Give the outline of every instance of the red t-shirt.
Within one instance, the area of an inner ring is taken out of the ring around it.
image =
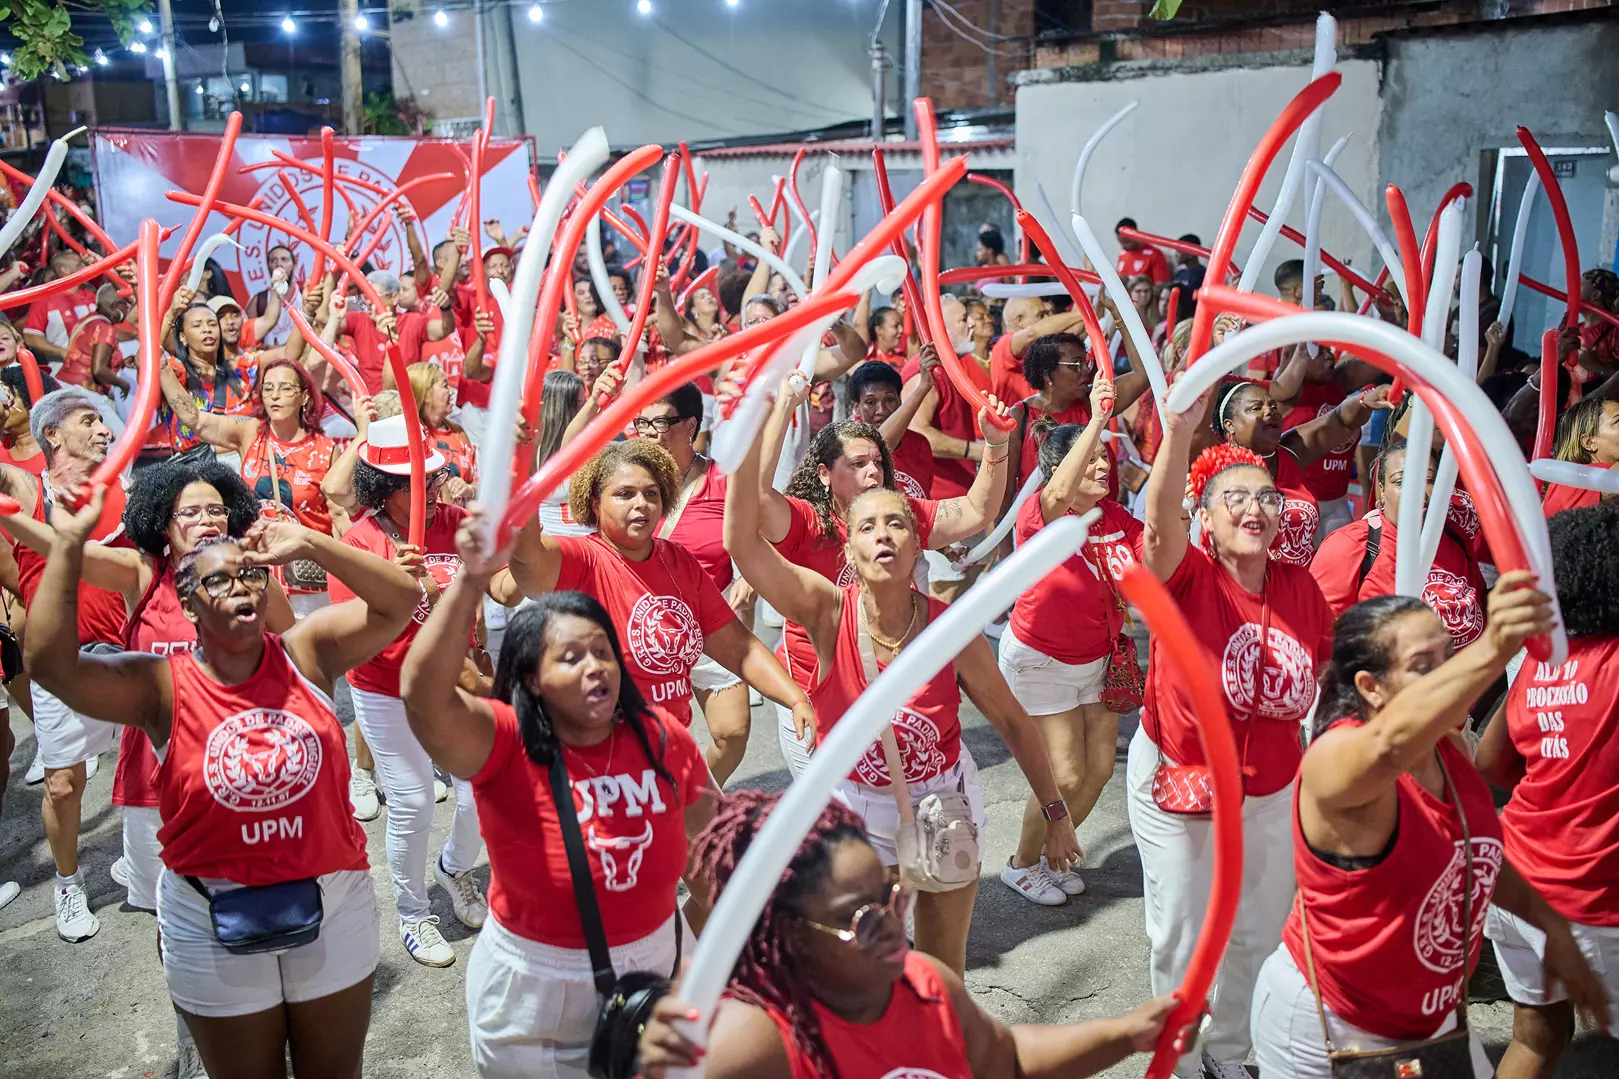
[[[1462,888],[1469,868],[1464,866],[1463,827],[1452,799],[1429,792],[1407,772],[1397,776],[1398,825],[1391,849],[1375,866],[1350,871],[1326,862],[1310,850],[1298,821],[1296,792],[1293,819],[1293,862],[1310,929],[1310,944],[1322,998],[1342,1020],[1380,1037],[1400,1041],[1430,1038],[1457,1005],[1459,992],[1478,960],[1488,906],[1502,863],[1501,829],[1488,787],[1470,760],[1446,739],[1438,750],[1454,783],[1471,838],[1471,926],[1464,929]],[[1299,970],[1307,971],[1298,905],[1294,905],[1283,930],[1283,941]]]
[[[711,459],[694,485],[682,492],[683,496],[673,511],[666,515],[658,534],[692,554],[717,587],[723,591],[730,586],[734,577],[734,568],[723,541],[724,506],[727,487],[727,477]]]
[[[990,366],[991,392],[1002,402],[1022,401],[1037,393],[1024,377],[1021,358],[1014,356],[1011,350],[1012,334],[1006,333],[997,338],[991,347]]]
[[[934,478],[934,459],[931,448],[924,435],[908,429],[902,433],[898,446],[891,448],[891,457],[894,470],[896,488],[914,499],[926,499]]]
[[[30,305],[23,329],[36,332],[53,344],[66,349],[77,322],[95,312],[95,289],[80,287],[41,298]]]
[[[1514,747],[1525,761],[1526,771],[1501,814],[1507,853],[1515,867],[1558,913],[1575,923],[1619,927],[1619,757],[1614,753],[1619,736],[1619,638],[1588,636],[1570,639],[1568,661],[1558,666],[1527,660],[1508,693],[1506,719]]]
[[[343,332],[351,338],[353,345],[352,352],[358,373],[370,394],[380,393],[383,387],[383,370],[386,360],[388,342],[369,314],[356,311],[346,311]]]
[[[977,426],[976,409],[955,387],[953,383],[942,371],[935,380],[936,405],[932,425],[946,434],[969,442],[983,438]],[[965,495],[976,476],[977,462],[964,459],[936,457],[933,482],[929,494],[935,501]],[[973,358],[965,358],[963,366],[974,383],[984,392],[990,392],[989,374]],[[907,383],[920,372],[920,360],[914,359],[908,363],[901,376]]]
[[[100,643],[117,644],[123,640],[122,631],[126,615],[124,597],[119,593],[97,587],[81,580],[77,588],[78,604],[77,631],[80,644]],[[120,484],[115,483],[108,486],[102,514],[89,539],[107,546],[130,548],[134,547],[123,529],[122,516],[125,505],[125,491]],[[15,543],[13,553],[18,572],[18,586],[26,610],[31,609],[45,569],[46,559],[23,544]],[[54,503],[54,493],[49,492],[42,478],[33,513],[35,521],[50,522],[47,503]]]
[[[1303,469],[1305,487],[1320,501],[1331,501],[1346,496],[1354,467],[1354,461],[1359,438],[1352,433],[1345,441]],[[1283,428],[1289,430],[1330,414],[1338,408],[1346,396],[1336,382],[1317,383],[1305,381],[1297,404],[1284,417]]]
[[[66,354],[56,375],[59,382],[79,386],[97,393],[107,394],[106,388],[95,382],[92,376],[94,351],[97,344],[112,348],[112,366],[116,369],[122,360],[118,350],[117,328],[105,317],[97,313],[92,313],[79,321],[70,336]]]
[[[1601,493],[1595,490],[1554,483],[1548,483],[1543,493],[1543,513],[1548,519],[1557,513],[1567,510],[1598,506],[1601,500]]]
[[[613,948],[646,938],[675,914],[677,885],[689,858],[684,811],[698,800],[711,780],[701,753],[687,729],[654,707],[645,719],[650,743],[675,785],[660,776],[637,737],[620,722],[604,742],[588,747],[565,746],[561,751],[573,789],[573,808],[585,839],[586,855],[608,945]],[[524,939],[581,951],[586,943],[574,899],[570,870],[547,772],[526,755],[514,709],[503,701],[489,700],[495,723],[495,741],[484,767],[471,779],[491,869],[488,897],[490,912],[503,928]]]
[[[463,349],[473,342],[476,334],[475,315],[476,292],[469,282],[457,285],[454,312],[459,340]],[[459,381],[457,403],[485,409],[489,406],[491,382],[464,378]],[[494,322],[494,337],[486,341],[485,354],[482,361],[485,367],[492,369],[496,358],[490,347],[498,344],[503,328],[503,317],[497,304],[491,301],[488,313]]]
[[[1285,497],[1278,530],[1271,547],[1271,553],[1274,560],[1298,567],[1309,567],[1315,552],[1315,535],[1320,523],[1319,509],[1316,497],[1306,484],[1303,470],[1293,452],[1284,447],[1278,447],[1275,453],[1274,483]]]
[[[1342,527],[1326,537],[1309,569],[1336,617],[1356,602],[1394,593],[1397,540],[1397,529],[1376,512]],[[1455,648],[1460,649],[1480,636],[1486,623],[1483,599],[1488,591],[1477,562],[1447,529],[1442,538],[1421,597],[1440,617],[1452,639]],[[1380,524],[1379,552],[1363,580],[1358,580],[1372,524]]]
[[[368,870],[366,842],[347,797],[350,772],[345,736],[330,698],[306,679],[285,653],[278,635],[265,634],[263,656],[256,672],[243,682],[227,687],[202,672],[189,652],[169,655],[173,700],[172,733],[159,771],[162,860],[174,874],[224,878],[248,887],[285,882],[346,870]]]
[[[1149,245],[1132,250],[1121,249],[1116,262],[1116,270],[1127,285],[1131,278],[1139,276],[1148,276],[1155,286],[1167,283],[1171,277],[1171,272],[1166,258],[1160,249]]]
[[[903,369],[908,360],[908,355],[903,347],[895,352],[887,352],[880,350],[873,344],[868,347],[867,360],[876,360],[884,362],[897,371]]]
[[[348,678],[351,687],[377,694],[398,697],[400,669],[415,635],[432,611],[425,590],[410,622],[396,639],[371,660],[349,671]],[[462,565],[453,542],[465,510],[442,502],[425,528],[423,542],[423,562],[441,592],[447,589],[459,573]],[[342,543],[391,561],[395,554],[394,541],[378,522],[374,512],[355,522],[342,538]],[[332,604],[354,599],[356,594],[332,574],[328,586]]]
[[[737,616],[694,555],[671,541],[654,539],[652,555],[637,563],[625,558],[598,535],[554,538],[561,551],[561,565],[556,590],[580,590],[598,599],[609,612],[620,637],[628,672],[648,702],[660,706],[685,727],[691,723],[691,669],[703,658],[705,637],[727,627]]]
[[[1104,499],[1098,504],[1103,516],[1090,527],[1086,546],[1018,597],[1011,616],[1011,630],[1021,642],[1066,664],[1087,664],[1108,655],[1124,623],[1114,583],[1138,561],[1144,525],[1114,500]],[[1017,543],[1025,543],[1045,526],[1038,491],[1021,505],[1014,527]]]
[[[1199,548],[1190,547],[1166,585],[1204,646],[1218,674],[1244,769],[1244,793],[1258,797],[1278,791],[1293,781],[1301,756],[1299,727],[1314,701],[1318,667],[1331,657],[1333,615],[1314,580],[1305,569],[1271,561],[1263,593],[1249,593]],[[1160,637],[1152,637],[1141,723],[1166,756],[1179,765],[1206,764],[1198,737],[1195,713],[1184,679],[1173,658],[1163,656]],[[1260,647],[1268,600],[1270,627],[1267,650]],[[1264,652],[1263,680],[1256,678]]]

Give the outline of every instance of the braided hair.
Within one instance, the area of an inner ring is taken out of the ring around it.
[[[492,696],[513,706],[526,755],[535,765],[548,769],[560,746],[543,700],[529,688],[525,677],[537,670],[545,647],[545,637],[552,620],[560,616],[572,616],[594,623],[604,632],[621,673],[618,700],[618,714],[633,733],[658,776],[678,791],[678,786],[664,764],[668,734],[628,674],[619,638],[608,613],[596,599],[582,592],[564,590],[543,595],[511,613],[495,673]]]
[[[814,507],[820,522],[823,543],[837,545],[838,528],[834,518],[833,497],[829,486],[821,481],[818,470],[823,465],[831,469],[846,452],[846,445],[853,440],[865,440],[874,444],[880,456],[883,477],[882,487],[895,489],[894,471],[890,450],[876,426],[852,419],[830,424],[820,430],[811,440],[808,451],[793,472],[784,491],[785,496],[801,499]]]
[[[868,842],[863,821],[851,810],[835,800],[828,803],[800,843],[747,940],[732,971],[728,992],[737,999],[780,1015],[794,1035],[799,1049],[810,1059],[816,1076],[840,1076],[822,1038],[811,992],[792,973],[800,966],[791,929],[801,899],[823,885],[830,873],[832,850],[846,841]],[[780,797],[755,790],[729,791],[711,821],[695,841],[692,860],[714,896],[721,894]]]

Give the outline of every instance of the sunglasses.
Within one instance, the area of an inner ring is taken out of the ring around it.
[[[197,587],[211,598],[217,600],[225,599],[232,594],[235,582],[239,581],[250,590],[262,590],[267,586],[269,575],[267,568],[260,566],[246,566],[234,572],[221,570],[211,573],[200,579]]]
[[[854,913],[846,929],[831,927],[802,916],[798,917],[810,928],[835,937],[845,943],[852,943],[863,949],[870,949],[877,943],[886,920],[893,917],[903,920],[915,895],[914,889],[902,881],[896,881],[892,884],[887,902],[863,905]]]

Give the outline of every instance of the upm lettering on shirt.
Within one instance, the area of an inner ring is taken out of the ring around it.
[[[666,807],[658,788],[656,772],[650,767],[643,770],[638,778],[628,773],[598,776],[572,782],[581,805],[577,818],[582,826],[599,816],[606,818],[615,817],[618,803],[623,802],[623,814],[628,817],[642,817],[648,807],[654,813],[665,813]]]

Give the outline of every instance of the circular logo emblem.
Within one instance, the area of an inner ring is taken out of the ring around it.
[[[1458,489],[1453,492],[1447,519],[1469,540],[1476,538],[1480,530],[1480,521],[1473,500],[1468,492]]]
[[[423,562],[434,582],[440,596],[451,585],[461,569],[461,561],[458,555],[437,554],[424,556]],[[431,613],[432,607],[424,587],[421,598],[413,614],[413,621],[418,624],[424,624]]]
[[[1313,701],[1315,690],[1314,665],[1309,655],[1297,641],[1279,628],[1271,626],[1258,710],[1254,718],[1255,689],[1261,652],[1260,645],[1261,626],[1248,622],[1241,625],[1229,639],[1222,660],[1222,678],[1226,695],[1237,717],[1296,722],[1304,716]]]
[[[1314,554],[1315,535],[1320,521],[1319,510],[1316,504],[1304,500],[1287,498],[1280,515],[1278,533],[1271,552],[1277,560],[1296,566],[1308,566]]]
[[[945,758],[939,747],[939,731],[926,716],[906,708],[902,708],[893,715],[892,723],[903,763],[907,783],[916,783],[936,775],[944,769]],[[889,782],[889,773],[881,741],[872,744],[855,768],[861,783],[871,786],[886,786]]]
[[[927,494],[913,477],[902,471],[895,469],[894,474],[895,483],[898,490],[911,497],[919,499],[927,499]]]
[[[254,195],[263,211],[290,222],[299,222],[300,216],[293,199],[277,173],[285,173],[317,224],[323,208],[323,184],[319,174],[289,167],[283,170],[266,170],[258,175],[266,178]],[[243,249],[239,254],[240,273],[250,295],[268,288],[271,279],[265,261],[269,248],[289,243],[287,234],[250,221],[242,226],[237,237]],[[384,211],[368,231],[366,244],[379,228],[385,235],[368,261],[376,268],[399,271],[408,257],[408,247],[402,227],[392,211]],[[355,159],[339,158],[335,164],[338,173],[374,183],[387,192],[398,186],[394,177]],[[362,218],[379,202],[379,196],[363,187],[348,184],[346,188]],[[350,222],[346,203],[339,198],[333,206],[333,237],[343,236],[360,222]],[[306,270],[309,253],[305,251],[300,261]],[[296,252],[304,247],[295,240],[290,243]],[[318,166],[318,159],[305,159]]]
[[[858,572],[852,563],[845,562],[842,569],[840,571],[835,583],[840,589],[854,583],[858,578]]]
[[[313,787],[323,758],[319,737],[308,722],[293,713],[271,709],[253,709],[229,717],[215,728],[206,742],[204,758],[204,780],[210,792],[220,804],[237,811],[273,811],[297,801]]]
[[[632,609],[628,621],[628,641],[631,654],[642,671],[654,675],[685,675],[702,657],[704,636],[698,623],[688,606],[676,596],[649,594],[642,595]]]
[[[1485,616],[1476,591],[1465,579],[1451,572],[1435,566],[1431,569],[1421,597],[1440,617],[1456,648],[1461,648],[1479,637],[1485,625]]]
[[[1457,840],[1450,860],[1426,894],[1416,920],[1413,945],[1418,960],[1426,968],[1440,974],[1455,975],[1462,964],[1463,948],[1470,935],[1463,933],[1462,885],[1464,874],[1462,840]],[[1472,935],[1480,932],[1486,918],[1490,899],[1500,870],[1503,848],[1501,842],[1492,838],[1477,837],[1472,839]]]

